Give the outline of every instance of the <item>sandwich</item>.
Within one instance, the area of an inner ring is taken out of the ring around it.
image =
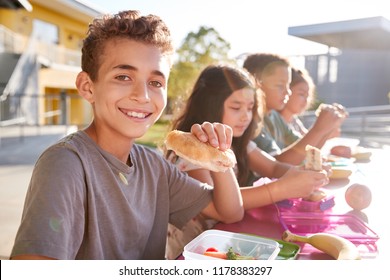
[[[310,145],[307,145],[305,151],[306,149],[305,168],[305,169],[309,170],[320,171],[323,169],[322,166],[322,160],[321,151],[317,148]]]
[[[322,103],[317,109],[314,114],[318,117],[320,114],[322,110],[334,110],[339,116],[344,118],[348,117],[349,114],[343,106],[337,103],[329,104]]]
[[[169,132],[165,140],[165,145],[168,150],[173,150],[176,155],[200,167],[216,172],[224,172],[228,169],[234,167],[236,163],[236,158],[233,151],[230,149],[222,151],[214,147],[207,143],[202,142],[195,136],[192,133],[174,130]]]
[[[310,170],[316,171],[320,171],[323,169],[322,166],[322,160],[321,151],[317,148],[307,144],[306,148],[305,169]],[[322,190],[314,190],[309,197],[304,198],[305,200],[312,201],[314,202],[319,201],[326,197],[328,195]]]

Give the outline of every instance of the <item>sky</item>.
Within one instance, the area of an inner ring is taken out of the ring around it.
[[[387,1],[379,0],[243,0],[237,1],[225,0],[93,0],[83,0],[104,11],[111,13],[129,9],[138,10],[143,14],[154,14],[159,16],[166,22],[172,33],[175,47],[179,47],[189,32],[197,32],[200,26],[212,27],[227,41],[231,44],[231,57],[237,57],[242,54],[256,52],[270,52],[288,56],[323,53],[327,52],[328,48],[323,45],[288,35],[288,27],[369,17],[378,16],[383,16],[390,19],[390,11],[387,7]]]

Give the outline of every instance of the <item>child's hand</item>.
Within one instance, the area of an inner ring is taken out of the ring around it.
[[[215,123],[205,122],[201,124],[194,124],[191,128],[191,133],[195,135],[199,140],[206,143],[207,142],[212,146],[218,148],[223,151],[228,150],[231,146],[233,133],[231,127],[228,126],[221,123]]]
[[[332,167],[330,163],[328,162],[323,161],[322,168],[323,168],[322,172],[323,170],[326,174],[328,178],[332,175]]]
[[[305,170],[302,168],[292,167],[278,180],[280,184],[282,184],[285,189],[284,191],[287,197],[294,197],[296,198],[309,196],[315,190],[324,186],[329,183],[329,179],[327,175],[325,170],[321,171],[317,171]]]
[[[316,113],[317,117],[316,121],[313,125],[319,130],[317,131],[326,132],[326,134],[331,134],[338,131],[345,119],[348,115],[344,108],[340,105],[335,106],[333,105],[323,104],[317,109]]]

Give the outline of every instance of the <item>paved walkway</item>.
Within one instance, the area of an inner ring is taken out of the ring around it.
[[[0,128],[1,145],[0,148],[0,259],[7,259],[11,251],[16,233],[20,220],[25,196],[34,164],[38,157],[44,149],[75,129],[74,127],[56,126],[48,127],[28,127],[24,128],[24,138],[17,137],[21,129],[11,127],[7,128]]]

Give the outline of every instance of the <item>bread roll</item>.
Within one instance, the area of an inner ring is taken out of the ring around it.
[[[165,141],[166,148],[175,152],[177,156],[181,157],[198,166],[215,172],[225,172],[229,168],[235,167],[236,162],[235,155],[231,149],[224,151],[222,151],[206,143],[201,142],[198,138],[191,133],[175,130],[173,131],[169,132]]]

